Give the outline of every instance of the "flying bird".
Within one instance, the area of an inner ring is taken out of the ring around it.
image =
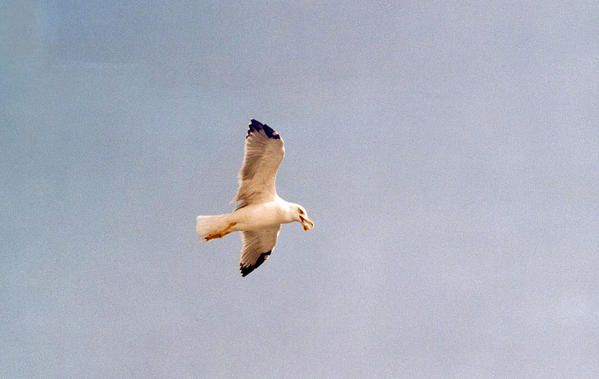
[[[282,224],[294,222],[299,222],[305,231],[312,229],[314,224],[307,214],[305,208],[298,204],[287,201],[278,196],[276,189],[276,175],[285,153],[284,141],[277,132],[267,125],[252,118],[245,141],[243,163],[238,175],[238,181],[239,185],[237,193],[233,200],[238,203],[233,213],[209,216],[197,216],[196,232],[200,241],[204,242],[223,237],[232,232],[241,231],[243,245],[241,250],[240,263],[241,276],[245,277],[268,259],[274,250]]]

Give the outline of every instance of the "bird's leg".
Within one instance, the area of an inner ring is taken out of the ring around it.
[[[229,234],[232,230],[236,223],[230,223],[226,228],[221,231],[217,232],[218,233],[209,234],[205,237],[205,241],[209,241],[213,239],[221,238]]]

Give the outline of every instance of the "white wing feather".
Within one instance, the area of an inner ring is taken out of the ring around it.
[[[276,179],[277,171],[284,157],[284,142],[280,137],[277,132],[268,126],[252,119],[251,121],[245,143],[245,151],[243,164],[238,175],[239,186],[238,191],[233,200],[239,202],[236,209],[244,208],[246,205],[266,202],[272,200],[277,196],[276,187]]]
[[[242,237],[243,245],[240,258],[240,268],[242,276],[246,276],[268,259],[275,247],[280,229],[280,225],[279,227],[271,229],[256,232],[242,231]]]

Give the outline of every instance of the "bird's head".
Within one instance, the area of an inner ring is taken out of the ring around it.
[[[298,204],[294,205],[295,210],[295,214],[296,218],[295,221],[299,222],[302,226],[304,230],[304,231],[308,231],[314,227],[314,222],[308,217],[307,212],[304,207]]]

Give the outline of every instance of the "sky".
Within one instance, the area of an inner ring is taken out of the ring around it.
[[[430,1],[344,2],[218,1],[8,0],[0,4],[0,377],[245,377],[249,378],[526,377],[596,377],[599,372],[599,4],[595,1]],[[278,176],[278,194],[305,206],[317,227],[306,234],[297,223],[284,226],[271,259],[244,279],[239,274],[240,238],[235,235],[203,245],[195,237],[195,216],[231,211],[247,125],[253,117],[276,128],[286,142],[286,156]]]

